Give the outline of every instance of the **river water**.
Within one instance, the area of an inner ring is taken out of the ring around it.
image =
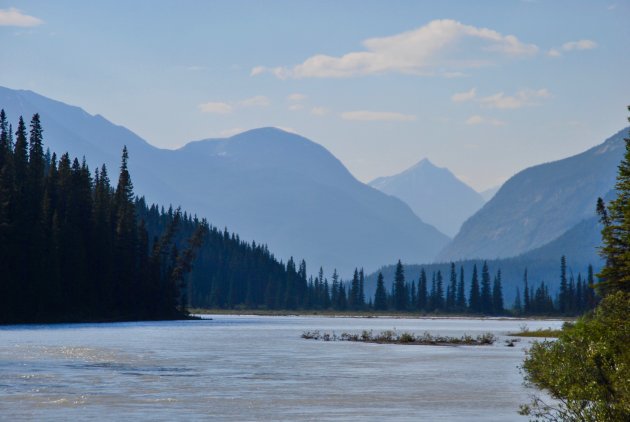
[[[519,368],[530,340],[522,339],[513,348],[505,345],[506,333],[519,330],[525,321],[488,319],[425,319],[225,316],[215,315],[212,320],[97,324],[20,325],[0,327],[0,420],[7,420],[255,420],[302,420],[499,421],[524,420],[516,412],[533,391],[524,387]],[[359,332],[364,329],[393,330],[454,336],[492,332],[500,337],[493,346],[438,346],[390,345],[304,340],[299,336],[306,330]],[[561,327],[561,321],[526,321],[529,329]]]

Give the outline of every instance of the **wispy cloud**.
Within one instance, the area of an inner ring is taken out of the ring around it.
[[[323,116],[327,115],[330,111],[325,107],[317,106],[319,107],[313,107],[311,110],[311,114],[315,115],[316,116]]]
[[[266,107],[270,105],[271,103],[269,99],[265,96],[259,95],[260,96],[256,96],[242,100],[238,102],[238,105],[242,107]]]
[[[562,55],[560,51],[554,48],[551,48],[546,54],[547,56],[552,57],[559,57]]]
[[[294,93],[287,96],[287,98],[288,101],[294,101],[296,102],[305,100],[307,97],[306,95],[299,93]]]
[[[225,114],[231,113],[233,111],[233,107],[229,104],[222,102],[209,102],[203,103],[198,105],[199,110],[204,113]]]
[[[541,89],[537,90],[520,90],[514,96],[506,95],[502,92],[496,93],[496,94],[481,98],[477,101],[484,107],[502,109],[516,109],[528,106],[538,105],[541,99],[549,98],[551,95],[547,89]]]
[[[562,45],[562,49],[565,51],[584,50],[588,50],[593,49],[597,47],[597,43],[591,40],[584,39],[583,40],[567,42]]]
[[[514,57],[529,56],[536,54],[539,48],[535,45],[523,43],[512,35],[504,35],[494,30],[467,25],[454,20],[446,19],[432,21],[422,27],[406,32],[387,37],[373,38],[363,41],[364,50],[351,52],[338,57],[321,54],[310,57],[302,63],[292,67],[274,67],[256,66],[250,71],[251,77],[269,72],[279,78],[338,78],[385,73],[390,72],[421,75],[433,74],[437,68],[447,66],[451,68],[474,67],[491,63],[494,55]],[[456,58],[452,56],[453,47],[466,43],[466,50],[477,57]]]
[[[248,98],[242,100],[228,103],[229,102],[210,102],[199,104],[198,108],[202,113],[225,114],[231,113],[237,108],[260,107],[266,107],[271,104],[270,100],[265,96],[256,96]]]
[[[474,115],[472,116],[466,120],[466,124],[471,125],[482,125],[482,124],[494,126],[502,126],[506,124],[504,121],[492,118],[485,117],[478,115]]]
[[[27,15],[23,13],[19,10],[15,8],[9,8],[7,9],[0,9],[0,26],[27,27],[32,27],[37,26],[43,24],[43,20],[33,16]]]
[[[597,48],[597,43],[592,40],[585,39],[577,41],[570,41],[565,43],[559,48],[551,48],[546,54],[550,57],[558,57],[562,56],[562,52],[569,52],[574,51],[589,50]]]
[[[300,104],[290,104],[288,108],[289,111],[296,111],[300,110],[304,108],[304,105]]]
[[[466,92],[458,93],[452,95],[451,100],[456,103],[464,102],[469,101],[474,99],[476,95],[476,88],[472,88],[472,89]]]
[[[341,117],[345,120],[362,121],[411,121],[416,120],[416,116],[412,115],[394,112],[388,112],[372,111],[360,110],[358,111],[350,111],[341,113]]]

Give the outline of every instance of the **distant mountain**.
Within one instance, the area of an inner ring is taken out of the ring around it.
[[[416,215],[426,222],[434,226],[444,233],[452,237],[456,235],[464,221],[482,207],[485,201],[480,194],[458,179],[447,169],[435,166],[428,159],[424,159],[401,173],[391,176],[378,178],[369,183],[369,185],[383,192],[401,199],[409,205]]]
[[[126,128],[115,125],[100,116],[93,116],[81,109],[29,92],[0,88],[0,108],[4,108],[12,122],[20,115],[30,119],[31,114],[40,113],[44,129],[45,144],[54,152],[68,151],[73,155],[86,156],[91,169],[104,162],[110,168],[110,175],[117,174],[123,144],[128,146],[130,157],[130,168],[136,193],[141,193],[152,203],[180,205],[186,210],[207,218],[211,224],[237,232],[244,239],[267,244],[277,257],[286,260],[291,256],[306,260],[312,272],[321,265],[330,273],[336,267],[345,276],[356,266],[364,266],[367,272],[400,258],[406,261],[422,262],[432,260],[448,241],[447,237],[418,218],[402,201],[382,193],[357,181],[338,160],[323,147],[303,137],[272,128],[255,129],[229,138],[193,142],[176,151],[155,148]]]
[[[497,193],[501,186],[502,185],[500,185],[485,190],[480,192],[479,193],[486,202],[487,202],[493,198],[496,193]]]
[[[528,168],[509,179],[486,205],[466,222],[458,234],[439,255],[437,260],[443,262],[462,259],[479,258],[489,259],[516,256],[550,243],[584,220],[591,219],[595,214],[595,206],[597,198],[608,194],[614,186],[617,168],[624,151],[624,137],[628,132],[627,128],[607,139],[604,143],[585,152],[565,159]]]

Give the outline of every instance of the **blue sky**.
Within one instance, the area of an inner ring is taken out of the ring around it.
[[[174,149],[192,140],[224,136],[260,126],[275,126],[295,131],[327,147],[362,181],[397,173],[425,157],[451,171],[478,190],[495,186],[525,167],[575,154],[598,143],[625,126],[630,95],[630,1],[620,1],[308,1],[4,1],[0,0],[0,85],[18,89],[27,89],[83,108],[133,130],[155,146]]]

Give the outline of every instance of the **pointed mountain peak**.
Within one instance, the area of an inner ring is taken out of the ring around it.
[[[450,170],[446,168],[437,166],[427,158],[424,158],[418,162],[414,165],[410,167],[399,174],[409,174],[421,172],[432,171],[442,171],[451,174]]]

